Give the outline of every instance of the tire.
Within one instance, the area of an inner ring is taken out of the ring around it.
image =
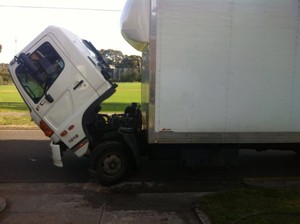
[[[130,174],[133,168],[133,160],[130,152],[124,145],[119,142],[108,142],[100,144],[96,147],[94,151],[94,155],[92,155],[92,168],[97,179],[100,184],[104,186],[111,186],[116,184],[120,182]]]

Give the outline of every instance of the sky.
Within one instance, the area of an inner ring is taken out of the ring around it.
[[[0,22],[1,20],[0,43],[2,46],[2,51],[0,54],[0,63],[9,63],[17,53],[21,51],[23,48],[49,25],[53,25],[63,27],[71,31],[80,37],[91,41],[97,49],[108,49],[121,50],[123,54],[132,55],[142,55],[137,51],[124,40],[120,31],[120,17],[126,0],[79,0],[81,1],[70,0],[0,0]]]

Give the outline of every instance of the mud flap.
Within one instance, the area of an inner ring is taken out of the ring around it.
[[[137,140],[135,135],[131,133],[127,133],[121,130],[120,129],[120,134],[122,135],[124,140],[129,147],[131,151],[135,161],[137,167],[139,167],[141,164],[141,157],[140,148]]]

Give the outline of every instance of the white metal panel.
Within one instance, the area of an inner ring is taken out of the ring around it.
[[[60,138],[70,149],[85,137],[85,133],[82,126],[82,117],[88,107],[103,94],[111,88],[111,84],[101,75],[100,70],[90,66],[91,62],[88,58],[89,52],[87,48],[79,37],[68,31],[59,27],[49,26],[20,52],[29,53],[34,51],[45,42],[49,42],[64,61],[65,67],[55,81],[47,91],[47,94],[51,95],[54,100],[51,104],[44,97],[37,104],[31,99],[21,86],[20,82],[16,78],[15,70],[19,64],[11,62],[10,68],[16,84],[21,93],[31,110],[32,117],[37,124],[43,119],[55,133],[51,137],[54,142],[58,142],[61,131],[68,130],[68,134]],[[79,81],[83,81],[82,85],[77,88],[74,88]],[[71,130],[67,129],[72,126]]]
[[[300,76],[299,71],[295,71],[295,61],[297,45],[298,13],[298,1],[274,1],[266,0],[257,2],[245,1],[236,2],[233,7],[232,35],[231,46],[230,79],[229,84],[227,121],[226,126],[226,130],[231,131],[299,131],[300,127],[294,125],[295,120],[291,118],[294,79],[295,75]]]
[[[158,1],[157,11],[158,10],[157,50],[156,91],[156,116],[155,131],[166,129],[178,132],[185,132],[210,131],[223,129],[224,125],[226,102],[227,81],[230,29],[230,5],[217,1],[200,1],[196,2],[186,1]]]
[[[300,83],[299,50],[299,2],[295,0],[261,0],[257,1],[243,0],[219,0],[211,1],[205,0],[191,1],[157,0],[157,15],[155,98],[155,132],[168,131],[189,133],[194,132],[291,132],[300,131],[300,91],[298,87]]]
[[[296,127],[300,127],[300,117],[299,119],[300,113],[300,96],[299,92],[300,86],[300,42],[299,38],[300,36],[300,21],[299,23],[300,17],[300,13],[298,13],[298,25],[297,32],[298,30],[297,37],[297,49],[296,47],[294,62],[295,60],[294,67],[293,81],[292,92],[292,97],[291,102],[292,100],[292,105],[290,119],[291,119],[293,124],[292,125]]]

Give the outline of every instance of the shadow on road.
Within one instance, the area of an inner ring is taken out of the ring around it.
[[[32,182],[43,183],[43,182],[50,183],[87,182],[90,178],[88,170],[89,162],[89,158],[78,158],[71,152],[66,152],[63,157],[65,167],[61,168],[56,167],[52,164],[51,153],[49,145],[49,141],[35,140],[0,140],[0,182],[7,182],[11,183],[20,182],[28,183]]]

